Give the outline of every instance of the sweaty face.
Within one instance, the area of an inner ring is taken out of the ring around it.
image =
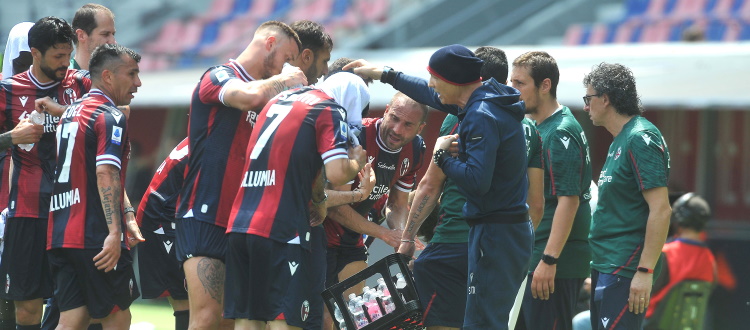
[[[40,56],[38,65],[40,69],[47,77],[49,79],[56,81],[62,81],[65,77],[73,49],[72,44],[68,43],[60,43],[52,46],[43,54],[39,53]]]
[[[277,37],[277,41],[269,53],[264,60],[264,73],[262,79],[266,79],[281,73],[284,63],[293,61],[299,53],[299,50],[296,43],[292,39],[285,37]]]
[[[113,44],[116,42],[115,37],[116,30],[115,29],[113,17],[103,12],[98,12],[95,17],[96,18],[97,26],[87,38],[87,51],[91,54],[95,49],[97,47],[104,44]]]
[[[386,110],[380,128],[380,138],[390,150],[397,150],[413,140],[416,135],[420,133],[425,124],[422,121],[423,112],[420,108],[413,104],[404,102],[403,99],[395,99],[392,103]]]
[[[117,106],[129,105],[141,84],[139,76],[139,68],[137,63],[133,59],[126,55],[122,55],[123,62],[112,72],[113,78],[111,81],[111,95],[110,96]]]
[[[535,114],[538,108],[540,97],[539,88],[536,87],[533,79],[531,76],[528,68],[524,66],[516,66],[512,69],[511,78],[512,87],[516,88],[520,93],[520,100],[525,101],[526,113]]]

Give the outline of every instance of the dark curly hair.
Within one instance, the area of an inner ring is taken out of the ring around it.
[[[73,42],[76,38],[72,29],[68,23],[63,19],[57,17],[50,16],[39,19],[28,32],[28,41],[29,47],[38,49],[43,56],[49,48],[59,44],[69,44],[72,48]]]
[[[324,28],[321,24],[307,20],[299,20],[290,25],[290,26],[298,35],[301,42],[301,46],[300,50],[311,49],[316,56],[319,51],[324,49],[331,50],[333,46],[333,42],[329,34],[326,33]]]
[[[592,71],[584,77],[583,82],[584,87],[591,86],[599,96],[605,94],[609,97],[610,102],[618,114],[628,116],[639,115],[643,113],[640,99],[637,92],[635,79],[631,70],[625,66],[617,63],[613,64],[602,62],[594,67]]]

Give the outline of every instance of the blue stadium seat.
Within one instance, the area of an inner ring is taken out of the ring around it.
[[[714,19],[707,24],[705,34],[706,40],[711,41],[723,41],[727,28],[726,22],[722,21],[723,20]]]
[[[628,0],[626,4],[626,16],[630,17],[634,16],[638,16],[644,14],[651,0]]]

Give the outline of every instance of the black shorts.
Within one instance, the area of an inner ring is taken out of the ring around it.
[[[531,291],[531,286],[533,279],[533,274],[529,274],[521,309],[516,329],[553,329],[568,330],[573,329],[573,318],[575,315],[575,308],[579,293],[585,279],[581,278],[569,278],[565,279],[559,278],[554,278],[554,293],[550,294],[550,298],[546,300],[537,299],[533,298]]]
[[[226,248],[227,241],[226,228],[190,218],[185,219],[176,219],[176,251],[177,259],[180,264],[190,258],[200,256],[207,257],[220,260],[224,263],[226,252]]]
[[[358,261],[363,261],[367,262],[368,258],[367,248],[363,247],[359,248],[328,247],[326,257],[326,288],[330,287],[338,283],[338,274],[349,264]]]
[[[310,242],[311,248],[310,279],[313,284],[313,294],[310,303],[311,310],[304,329],[306,330],[321,329],[322,327],[324,308],[324,302],[321,293],[325,290],[326,267],[326,257],[327,241],[325,228],[321,225],[311,228],[311,238]]]
[[[128,309],[132,302],[139,297],[139,293],[132,266],[132,257],[129,250],[123,249],[115,269],[106,273],[96,268],[93,259],[101,250],[97,249],[78,249],[58,248],[49,251],[50,264],[55,282],[55,300],[61,312],[74,309],[82,306],[86,306],[91,317],[95,319],[104,318],[115,312]]]
[[[185,276],[180,264],[177,260],[174,244],[175,240],[174,235],[160,234],[150,231],[143,231],[142,234],[146,241],[137,245],[139,271],[142,297],[145,299],[151,299],[169,296],[176,300],[187,300],[188,296],[185,284]]]
[[[10,218],[6,221],[4,248],[0,265],[0,278],[5,282],[4,289],[0,291],[0,298],[20,301],[51,297],[53,293],[53,284],[46,247],[48,219],[32,218]]]
[[[297,244],[282,243],[255,235],[229,233],[226,267],[224,311],[224,319],[244,319],[262,321],[285,320],[288,325],[303,328],[310,315],[313,285],[310,275],[310,252]]]

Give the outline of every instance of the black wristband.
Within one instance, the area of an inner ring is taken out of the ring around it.
[[[546,264],[550,265],[554,265],[557,263],[558,259],[550,255],[544,254],[543,253],[541,260]]]
[[[383,71],[380,78],[381,82],[393,85],[395,83],[398,72],[399,71],[396,71],[392,68],[388,66],[384,66]]]
[[[444,149],[439,149],[434,153],[433,158],[433,160],[436,165],[441,168],[444,161],[447,156],[448,158],[448,151]]]

